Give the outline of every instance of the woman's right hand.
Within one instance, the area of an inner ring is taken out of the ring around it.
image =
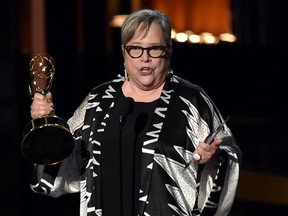
[[[48,92],[45,96],[39,93],[35,93],[33,99],[32,103],[30,107],[31,110],[30,111],[32,119],[33,119],[46,115],[54,115],[55,113],[54,107],[52,99],[52,95],[51,92]]]

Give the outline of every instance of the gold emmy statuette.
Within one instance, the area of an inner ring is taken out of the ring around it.
[[[53,115],[46,115],[32,120],[25,126],[21,146],[24,157],[28,160],[36,164],[49,165],[58,163],[70,155],[74,147],[74,140],[72,135],[70,132],[68,124],[63,119]],[[39,54],[31,59],[30,64],[31,85],[29,85],[29,92],[32,98],[36,92],[44,95],[49,92],[52,85],[53,78],[55,74],[55,64],[53,58],[47,54]]]

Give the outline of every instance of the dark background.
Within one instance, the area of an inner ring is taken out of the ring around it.
[[[218,106],[224,116],[230,115],[229,125],[243,153],[242,173],[252,173],[253,180],[245,179],[245,175],[240,179],[238,192],[230,216],[246,215],[287,215],[288,209],[287,126],[287,83],[286,79],[287,65],[288,38],[285,34],[287,26],[287,8],[284,0],[239,0],[232,3],[233,17],[233,28],[238,40],[232,44],[204,45],[173,42],[172,66],[176,74],[202,86]],[[32,174],[32,165],[22,156],[20,146],[23,128],[30,120],[30,97],[28,93],[29,75],[29,62],[31,58],[31,52],[23,50],[20,42],[21,8],[25,6],[22,1],[12,0],[2,0],[0,8],[0,22],[1,26],[0,43],[0,70],[1,74],[0,109],[2,124],[0,132],[2,148],[1,155],[1,211],[1,215],[43,215],[79,215],[79,194],[74,194],[56,199],[32,193],[29,187]],[[56,61],[56,74],[52,89],[58,116],[68,119],[91,88],[124,72],[120,47],[120,29],[111,28],[112,35],[107,42],[107,6],[104,1],[81,1],[83,27],[82,25],[82,46],[79,50],[79,30],[76,25],[79,15],[75,15],[78,8],[75,0],[49,0],[46,4],[47,36],[47,51]],[[121,13],[130,13],[130,1],[123,1],[117,10]],[[255,196],[252,189],[262,186]],[[112,49],[106,50],[106,43],[111,43]],[[270,201],[272,196],[281,203]],[[268,180],[262,176],[269,176]],[[253,198],[249,199],[249,192]],[[276,198],[282,196],[281,200]]]

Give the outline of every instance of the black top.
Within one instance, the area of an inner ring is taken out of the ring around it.
[[[120,104],[116,102],[114,110],[111,114],[107,123],[107,126],[103,135],[105,140],[102,146],[101,162],[103,188],[102,186],[103,198],[103,213],[105,216],[120,215],[121,210],[122,208],[122,216],[135,216],[137,211],[138,196],[139,192],[141,156],[141,149],[147,127],[155,108],[156,108],[157,100],[148,103],[142,102],[132,102],[129,112],[123,118],[123,122],[120,123],[121,108],[119,109]],[[122,96],[124,97],[123,93],[121,92]]]

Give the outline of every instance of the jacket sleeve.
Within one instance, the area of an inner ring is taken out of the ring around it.
[[[236,145],[232,136],[228,137],[224,137],[222,144],[220,147],[220,155],[216,162],[213,160],[208,162],[203,170],[201,178],[199,192],[198,205],[201,210],[201,216],[208,216],[212,215],[219,216],[224,216],[228,215],[232,207],[236,192],[239,176],[241,158],[242,154],[240,148]]]
[[[201,210],[201,216],[208,216],[212,215],[219,216],[224,216],[228,215],[231,209],[235,196],[238,182],[239,178],[240,166],[242,158],[242,152],[237,144],[231,131],[227,125],[225,124],[223,129],[217,137],[222,139],[222,143],[219,147],[220,151],[220,156],[210,160],[205,166],[201,175],[200,185],[199,192],[198,205]],[[212,116],[212,121],[221,122],[223,121],[221,115],[219,111],[215,105],[204,92],[202,97],[206,98],[207,103],[210,108]],[[214,125],[215,129],[220,123]]]

